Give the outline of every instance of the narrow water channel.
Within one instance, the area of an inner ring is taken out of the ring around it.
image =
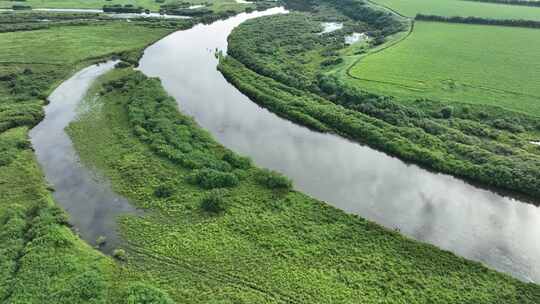
[[[348,212],[360,215],[392,229],[398,229],[406,235],[451,251],[461,256],[484,263],[490,267],[510,274],[522,280],[540,282],[540,208],[475,187],[447,175],[432,173],[369,148],[333,135],[314,132],[283,119],[258,106],[228,83],[216,69],[215,49],[226,50],[227,44],[226,38],[234,27],[248,19],[263,15],[286,12],[281,7],[266,11],[240,15],[208,25],[199,25],[189,30],[176,32],[157,42],[146,50],[140,62],[140,70],[149,76],[159,77],[167,91],[178,101],[181,111],[193,116],[202,127],[208,130],[224,145],[241,154],[249,156],[260,166],[274,169],[292,178],[296,188]]]
[[[89,170],[81,164],[71,141],[64,129],[77,115],[77,106],[83,99],[95,79],[109,71],[114,67],[115,62],[109,62],[90,66],[80,71],[57,87],[49,97],[50,104],[45,107],[45,119],[30,131],[30,137],[37,159],[43,170],[47,181],[56,189],[53,193],[54,199],[70,214],[70,221],[88,243],[93,244],[99,236],[105,236],[107,241],[101,250],[111,252],[120,241],[117,232],[116,220],[119,215],[136,212],[126,199],[114,193],[109,186],[103,179],[96,176]]]

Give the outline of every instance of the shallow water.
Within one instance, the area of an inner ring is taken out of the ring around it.
[[[350,35],[344,37],[345,41],[345,44],[351,45],[357,42],[367,40],[368,38],[367,34],[354,32]]]
[[[296,188],[343,210],[372,220],[392,229],[399,229],[403,234],[451,251],[461,256],[478,261],[523,280],[540,282],[540,208],[481,189],[447,175],[432,173],[369,148],[333,135],[317,133],[280,118],[255,104],[228,83],[216,69],[217,61],[213,50],[226,50],[226,39],[231,30],[245,20],[261,15],[286,12],[281,8],[274,8],[264,12],[244,13],[226,20],[171,34],[148,48],[140,62],[140,70],[150,76],[159,77],[167,91],[178,101],[181,111],[193,116],[201,126],[210,131],[221,143],[235,151],[251,157],[257,165],[280,171],[293,179]]]
[[[116,219],[119,215],[136,212],[126,199],[114,193],[106,182],[92,174],[90,170],[82,165],[69,137],[64,130],[71,121],[76,117],[78,104],[82,101],[86,93],[95,79],[113,68],[115,61],[105,63],[88,67],[80,71],[64,82],[49,96],[50,104],[45,107],[45,119],[30,131],[30,137],[37,159],[43,170],[48,183],[52,185],[55,190],[53,194],[54,198],[70,215],[70,221],[79,232],[84,240],[94,245],[96,240],[100,236],[105,236],[108,240],[102,250],[109,253],[118,245],[120,240],[117,231]]]
[[[343,28],[343,23],[335,22],[324,22],[322,23],[323,31],[319,34],[323,34],[332,32]]]

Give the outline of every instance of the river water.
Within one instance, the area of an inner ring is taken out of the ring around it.
[[[215,49],[226,51],[228,36],[232,29],[247,19],[263,15],[286,12],[280,7],[263,12],[246,13],[208,25],[199,25],[189,30],[173,33],[148,48],[140,62],[140,70],[149,76],[160,78],[167,92],[177,100],[181,111],[193,116],[200,125],[211,132],[220,143],[241,154],[251,157],[257,165],[279,171],[292,178],[296,188],[347,212],[357,214],[416,239],[433,244],[467,258],[478,261],[523,280],[540,282],[540,208],[478,188],[450,176],[429,172],[372,149],[333,135],[317,133],[280,118],[255,104],[226,81],[216,69]]]
[[[57,87],[49,97],[50,104],[45,107],[45,119],[30,131],[30,138],[38,161],[41,166],[47,180],[56,189],[53,193],[54,199],[70,214],[70,221],[87,242],[94,245],[96,240],[100,236],[105,236],[107,241],[102,250],[110,253],[120,242],[117,230],[116,220],[119,215],[137,212],[126,199],[114,193],[104,179],[95,175],[80,163],[78,156],[69,137],[64,130],[71,121],[76,117],[78,104],[82,101],[94,80],[114,67],[115,61],[105,63],[88,67],[80,71]]]

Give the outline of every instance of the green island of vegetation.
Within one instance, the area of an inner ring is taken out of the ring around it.
[[[224,148],[187,116],[178,111],[176,102],[166,94],[159,81],[132,70],[145,46],[171,32],[227,16],[218,12],[188,20],[117,20],[94,14],[21,13],[0,15],[0,227],[0,303],[123,303],[127,304],[226,303],[539,303],[540,286],[523,282],[431,246],[410,239],[357,216],[350,215],[291,189],[291,181],[278,173],[255,167],[250,160]],[[385,40],[400,39],[410,22],[396,19],[383,10],[358,5],[358,1],[330,1],[316,13],[300,13],[256,19],[241,26],[230,36],[230,56],[221,59],[220,69],[229,80],[256,101],[286,117],[322,131],[331,131],[366,142],[411,160],[419,155],[441,163],[440,171],[479,172],[488,184],[490,174],[500,174],[503,187],[537,193],[537,147],[526,143],[537,135],[537,120],[526,115],[479,104],[464,104],[424,100],[403,102],[360,91],[343,80],[346,68],[368,51],[386,46]],[[124,244],[108,257],[81,240],[70,228],[67,214],[56,205],[28,141],[28,130],[42,119],[46,97],[63,80],[82,67],[113,57],[119,57],[126,63],[100,78],[87,95],[82,115],[67,128],[82,161],[108,177],[113,188],[145,212],[143,216],[130,215],[119,219]],[[345,29],[319,36],[321,20],[344,21]],[[340,42],[348,34],[367,31],[372,39],[346,47]]]

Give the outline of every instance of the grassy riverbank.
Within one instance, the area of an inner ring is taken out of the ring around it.
[[[28,137],[28,130],[43,118],[42,106],[53,88],[75,71],[93,62],[117,53],[124,53],[126,59],[135,57],[141,48],[171,31],[174,27],[157,27],[153,24],[111,22],[93,26],[73,26],[12,33],[0,33],[0,228],[0,303],[123,303],[127,298],[126,293],[138,293],[128,284],[133,281],[124,280],[122,286],[118,286],[117,279],[121,269],[111,258],[105,256],[84,242],[71,231],[66,214],[53,202],[51,193],[34,156]],[[31,16],[25,14],[23,20],[5,17],[1,18],[2,25],[9,24],[10,28],[19,29],[18,24],[25,24]],[[139,289],[149,290],[146,286]]]
[[[159,81],[128,70],[116,70],[101,79],[103,84],[94,88],[83,108],[90,109],[69,126],[69,132],[83,161],[96,168],[111,180],[113,188],[147,211],[143,217],[128,216],[121,220],[122,230],[127,242],[126,274],[133,279],[141,279],[168,292],[179,303],[237,302],[252,303],[296,302],[301,303],[389,302],[492,303],[533,303],[540,299],[540,288],[533,284],[527,285],[431,246],[418,243],[363,219],[345,213],[288,188],[286,179],[270,175],[219,145],[189,118],[177,111],[176,102],[165,94]],[[209,200],[220,208],[208,208]]]

